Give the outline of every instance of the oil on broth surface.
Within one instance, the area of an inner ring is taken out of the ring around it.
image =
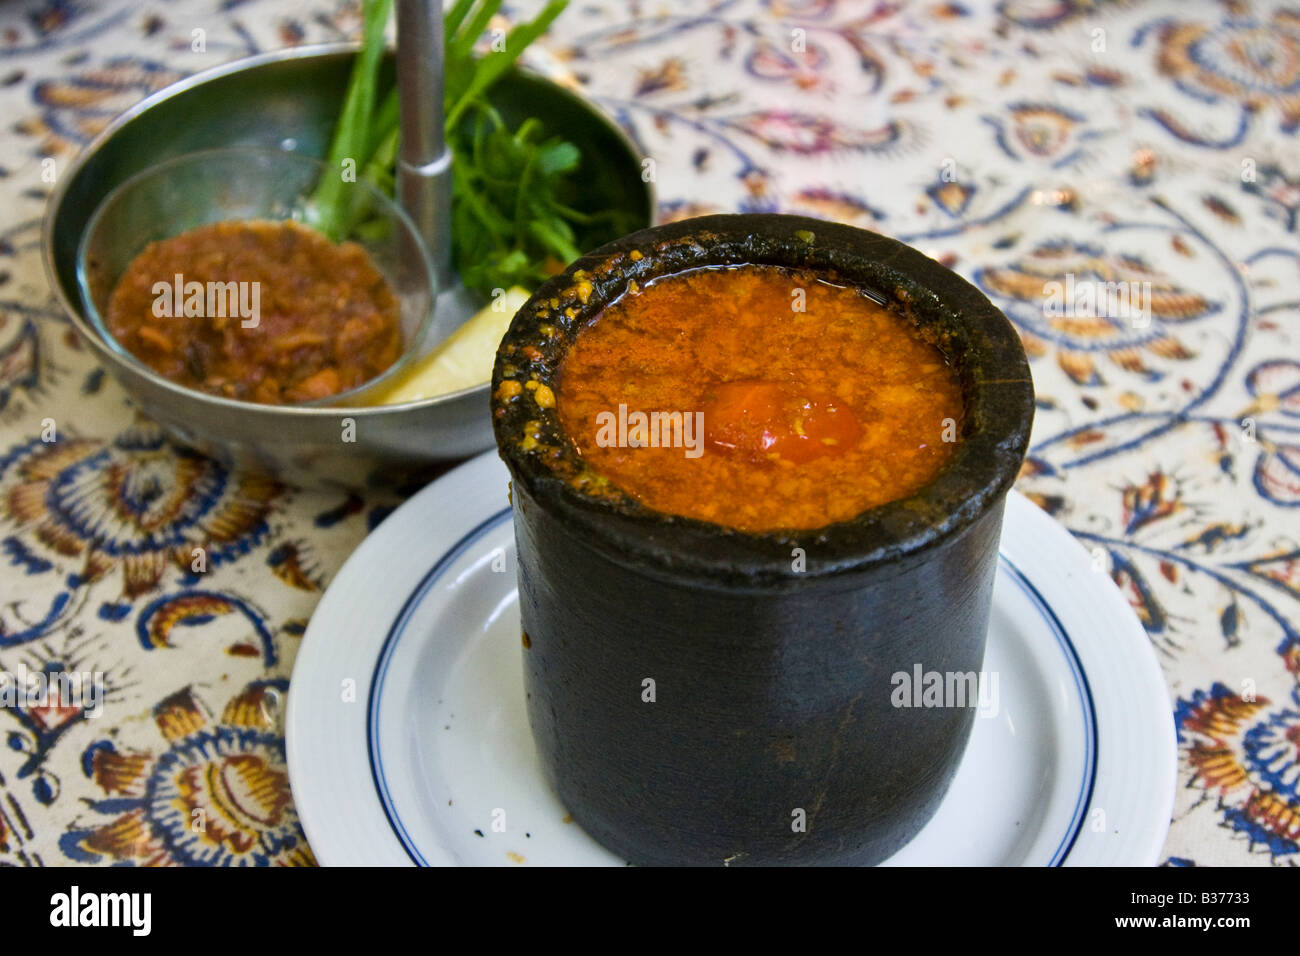
[[[816,275],[761,265],[699,270],[665,278],[622,297],[579,334],[558,372],[557,409],[566,432],[591,467],[649,508],[747,531],[817,528],[848,519],[885,502],[909,496],[933,479],[952,458],[963,413],[959,375],[909,322],[853,289],[830,284]],[[637,412],[660,426],[641,428]],[[690,428],[702,419],[702,435]]]

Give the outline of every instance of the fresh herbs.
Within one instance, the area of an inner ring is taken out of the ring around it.
[[[492,106],[477,103],[468,115],[453,147],[453,261],[465,285],[483,291],[520,285],[532,289],[580,255],[574,231],[564,214],[578,215],[557,203],[556,194],[563,188],[565,176],[577,168],[581,157],[576,147],[557,138],[540,141],[540,122],[531,118],[512,133]]]
[[[558,136],[548,135],[540,118],[530,117],[513,129],[487,97],[492,87],[565,8],[569,0],[551,0],[533,20],[515,26],[491,52],[476,57],[473,46],[499,10],[502,0],[457,0],[444,16],[446,138],[453,155],[452,245],[454,266],[466,286],[484,295],[516,285],[532,288],[579,256],[582,250],[618,235],[628,225],[614,212],[588,213],[578,208],[583,191],[576,177],[582,158],[578,147]],[[327,159],[336,169],[351,158],[360,176],[392,195],[395,187],[395,167],[400,137],[398,95],[395,88],[376,104],[377,78],[385,46],[383,35],[393,0],[364,0],[363,46],[355,65]],[[335,238],[355,227],[343,181],[329,176],[316,190],[317,225]]]
[[[361,166],[363,157],[370,157],[374,152],[371,130],[375,103],[378,71],[385,49],[384,32],[393,0],[365,0],[363,11],[363,44],[352,71],[342,110],[326,160],[332,169],[340,171],[348,160]],[[341,172],[337,176],[325,175],[320,182],[312,203],[316,218],[314,225],[336,242],[346,231],[349,208],[347,184]]]
[[[464,111],[483,97],[491,86],[518,58],[526,47],[543,34],[566,7],[569,0],[551,0],[534,20],[516,26],[508,32],[501,47],[480,58],[473,57],[473,46],[501,5],[501,0],[458,0],[444,18],[446,52],[445,56],[446,126],[450,140]]]

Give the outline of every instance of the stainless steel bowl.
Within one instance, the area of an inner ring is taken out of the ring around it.
[[[487,384],[431,399],[390,406],[343,408],[267,406],[228,402],[175,384],[123,358],[88,322],[81,305],[76,276],[77,248],[90,216],[108,192],[134,174],[165,159],[199,150],[242,145],[292,149],[315,157],[325,155],[357,47],[345,43],[286,49],[235,61],[172,84],[126,111],[93,140],[64,175],[49,203],[43,230],[44,259],[51,286],[82,337],[144,412],[159,422],[177,440],[234,467],[262,470],[294,484],[311,486],[374,487],[410,481],[444,463],[477,453],[493,445]],[[517,69],[503,77],[490,97],[509,123],[534,115],[582,149],[586,210],[624,208],[650,224],[654,214],[653,186],[642,179],[641,154],[621,129],[586,100],[541,76]],[[392,80],[393,63],[390,56],[384,81]]]

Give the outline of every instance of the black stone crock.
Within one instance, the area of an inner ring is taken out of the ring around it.
[[[748,214],[697,218],[636,232],[588,254],[541,287],[517,314],[498,351],[493,380],[493,415],[498,446],[511,474],[528,710],[543,769],[574,820],[612,851],[637,864],[869,864],[884,860],[916,834],[936,810],[964,753],[975,707],[894,707],[892,675],[925,671],[978,673],[982,666],[1004,500],[1023,460],[1033,413],[1033,392],[1023,347],[1007,319],[975,288],[925,255],[892,239],[840,224],[786,215]],[[917,324],[960,370],[966,407],[959,445],[949,466],[917,494],[816,531],[745,533],[644,508],[587,467],[565,435],[545,390],[524,385],[531,379],[555,389],[555,372],[578,333],[629,287],[691,268],[742,262],[810,269],[868,290]],[[794,571],[796,547],[806,555],[806,569]]]

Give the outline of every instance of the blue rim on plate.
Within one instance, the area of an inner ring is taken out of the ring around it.
[[[371,678],[367,710],[366,735],[369,765],[374,785],[389,825],[410,860],[418,866],[431,866],[411,839],[396,810],[384,771],[379,741],[379,704],[392,657],[416,608],[452,564],[478,541],[510,517],[512,509],[504,508],[482,521],[437,558],[407,597],[386,635]],[[1081,830],[1096,783],[1098,743],[1097,720],[1092,692],[1075,647],[1059,618],[1034,585],[1005,554],[999,554],[999,564],[1029,599],[1053,633],[1069,665],[1084,716],[1085,758],[1078,794],[1068,827],[1048,865],[1053,867],[1062,865],[1073,848]]]

